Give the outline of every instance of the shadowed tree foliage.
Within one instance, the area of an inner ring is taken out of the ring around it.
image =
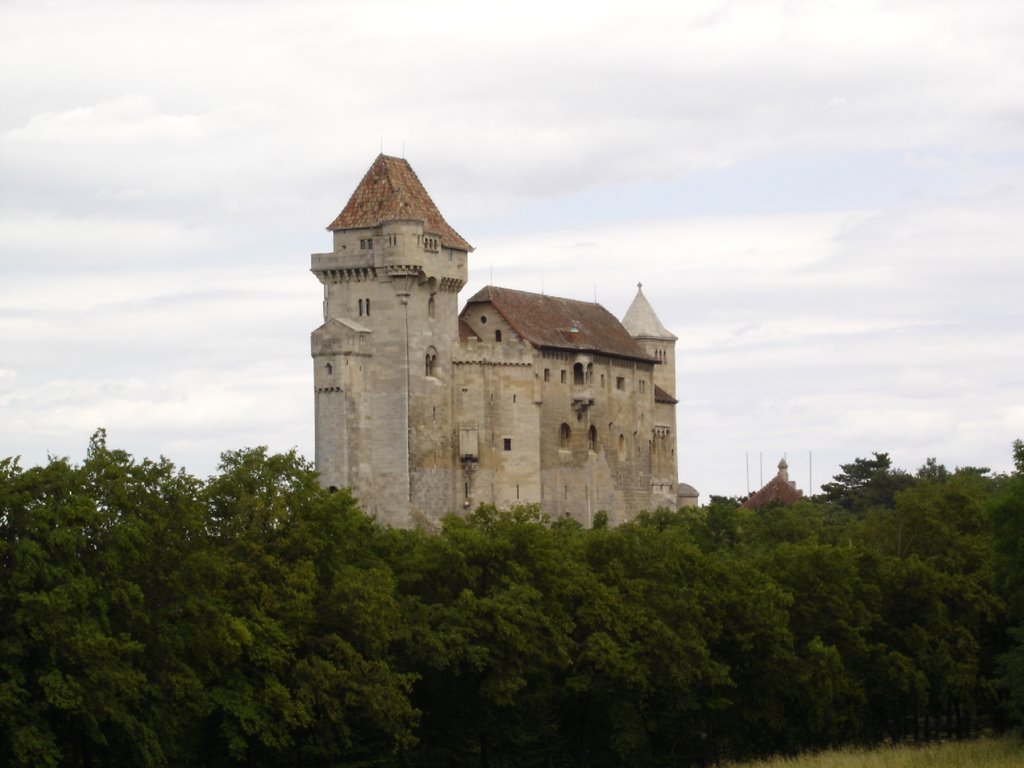
[[[311,466],[293,452],[275,455],[262,448],[226,452],[214,477],[197,480],[164,459],[139,461],[108,446],[100,430],[79,465],[62,458],[25,470],[12,458],[0,462],[0,764],[15,766],[588,766],[689,766],[880,739],[937,739],[1022,721],[1024,695],[1024,444],[1014,443],[1017,472],[1006,478],[975,468],[947,469],[932,458],[913,475],[893,469],[886,453],[852,462],[817,499],[751,511],[720,497],[701,509],[655,510],[616,528],[549,521],[535,505],[501,511],[489,506],[444,521],[440,531],[384,530],[363,514],[349,493],[321,491]]]
[[[1006,602],[1008,646],[998,659],[1003,686],[1007,694],[1010,712],[1018,724],[1024,725],[1024,441],[1018,439],[1013,443],[1014,473],[999,488],[988,503],[993,553],[992,564],[999,593]]]

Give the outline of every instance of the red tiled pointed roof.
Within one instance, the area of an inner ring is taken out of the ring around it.
[[[408,162],[404,159],[380,154],[364,176],[342,211],[326,229],[330,231],[374,227],[386,221],[405,220],[418,220],[423,222],[425,232],[439,236],[443,246],[469,252],[473,249],[445,220]]]
[[[741,507],[751,509],[757,509],[772,504],[790,505],[803,498],[803,493],[783,477],[775,476],[763,487],[744,502]]]
[[[519,336],[539,348],[550,348],[574,351],[587,351],[654,363],[655,359],[648,356],[617,319],[601,305],[488,285],[468,300],[462,312],[464,315],[471,305],[489,302]]]

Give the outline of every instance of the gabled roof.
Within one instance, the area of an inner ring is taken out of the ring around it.
[[[548,348],[572,351],[587,351],[648,362],[658,362],[653,358],[648,356],[616,318],[601,305],[488,285],[470,298],[462,311],[463,316],[472,305],[489,302],[519,336],[539,348]]]
[[[426,232],[439,236],[443,246],[469,252],[473,249],[445,220],[406,159],[380,154],[364,176],[342,211],[326,229],[330,231],[375,227],[386,221],[407,220],[422,221]]]
[[[315,334],[332,332],[345,331],[356,333],[372,333],[371,329],[351,319],[335,317],[328,320],[312,332]]]
[[[642,292],[642,283],[637,284],[638,291],[633,301],[622,320],[622,324],[634,338],[651,338],[675,341],[677,337],[665,328]]]

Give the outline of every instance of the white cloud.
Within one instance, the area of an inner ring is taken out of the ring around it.
[[[640,280],[662,319],[679,336],[682,476],[706,494],[744,491],[743,454],[791,454],[792,468],[814,449],[816,484],[853,457],[884,449],[911,469],[931,454],[946,462],[1009,467],[1009,441],[1024,434],[1021,309],[1024,194],[1024,7],[1004,2],[639,2],[524,2],[513,5],[448,2],[373,2],[236,3],[7,2],[0,10],[0,339],[0,451],[43,460],[48,449],[80,456],[89,432],[103,424],[132,451],[162,452],[200,472],[211,471],[219,451],[254,442],[311,452],[307,333],[319,322],[320,290],[308,270],[308,253],[329,247],[324,230],[379,149],[408,156],[451,223],[476,245],[467,292],[489,282],[600,301],[621,316]]]

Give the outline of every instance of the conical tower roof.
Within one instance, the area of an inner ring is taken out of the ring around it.
[[[469,252],[473,249],[445,220],[406,159],[380,154],[364,176],[342,211],[326,229],[330,231],[375,227],[386,221],[409,220],[422,220],[425,232],[438,236],[443,246]]]
[[[677,340],[676,336],[669,331],[661,322],[648,301],[642,292],[642,283],[637,284],[638,291],[633,301],[622,320],[622,324],[633,338],[648,338],[668,340]]]

